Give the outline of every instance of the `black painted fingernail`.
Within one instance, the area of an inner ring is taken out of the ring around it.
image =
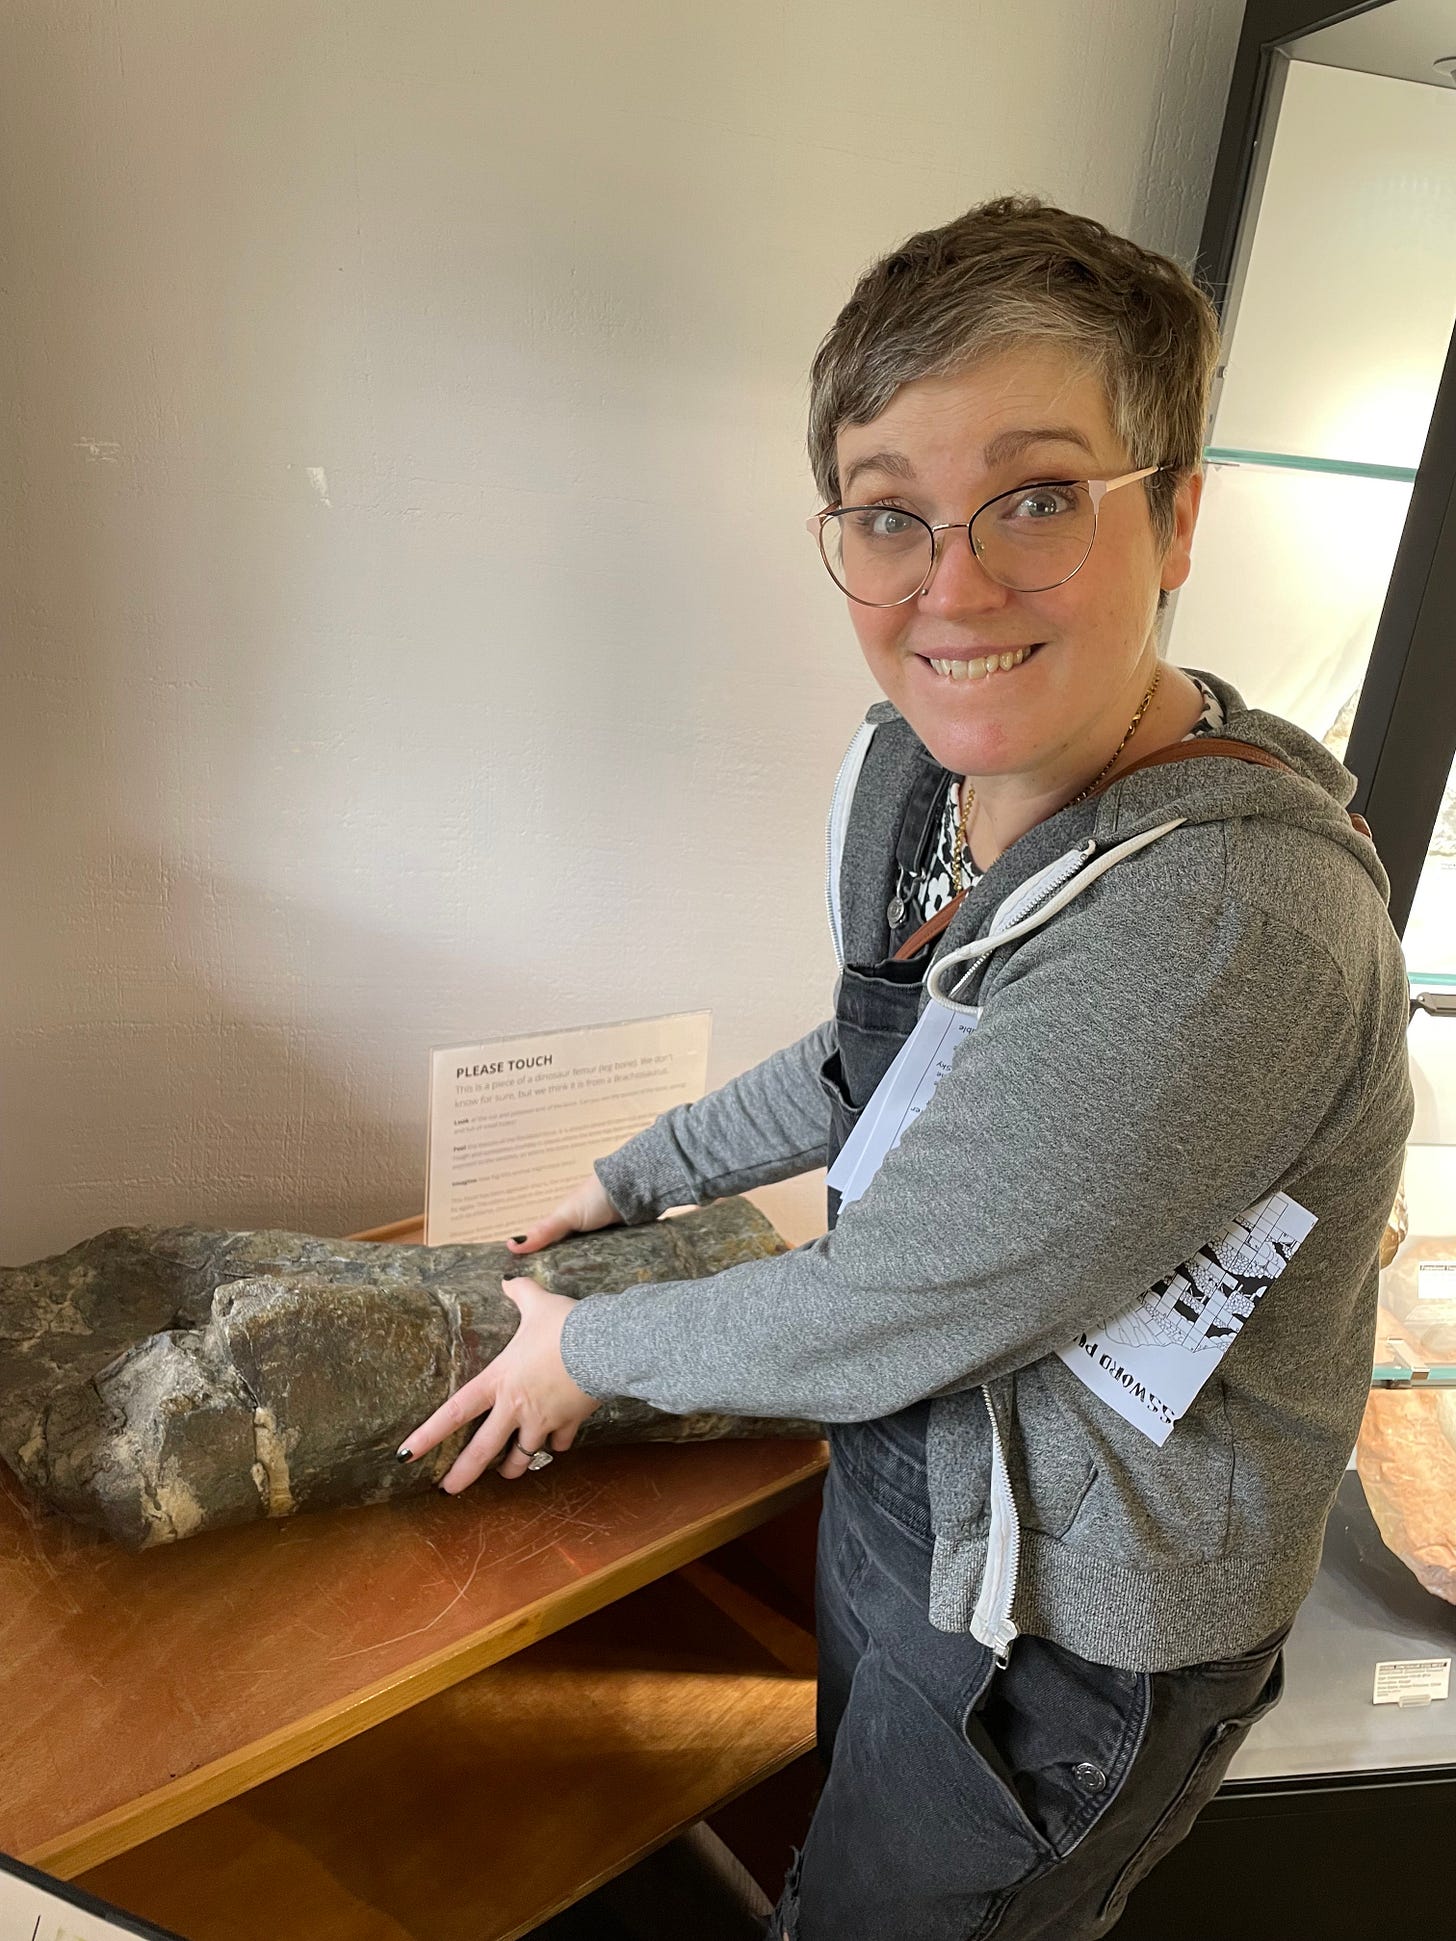
[[[415,1459],[412,1451],[409,1450],[407,1446],[401,1446],[396,1453],[396,1459],[400,1462],[409,1462]]]
[[[526,1234],[511,1237],[514,1244],[523,1244],[527,1238]]]

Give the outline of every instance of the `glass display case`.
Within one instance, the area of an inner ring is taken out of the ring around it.
[[[1402,1239],[1383,1272],[1371,1396],[1355,1453],[1327,1528],[1322,1570],[1286,1648],[1286,1698],[1258,1726],[1238,1754],[1228,1777],[1231,1785],[1303,1780],[1456,1778],[1456,1693],[1449,1676],[1456,1659],[1456,1137],[1436,1143],[1456,1109],[1456,1084],[1446,1084],[1440,1097],[1419,1105],[1405,1172]],[[1437,1043],[1429,1065],[1448,1055],[1456,1064],[1456,1017],[1415,1011]],[[1425,1669],[1391,1674],[1389,1666]]]
[[[1439,486],[1434,420],[1456,325],[1456,6],[1389,0],[1282,32],[1262,45],[1262,82],[1234,142],[1249,134],[1235,224],[1211,203],[1210,224],[1224,223],[1226,262],[1202,265],[1221,296],[1225,349],[1212,410],[1195,572],[1169,612],[1168,650],[1177,661],[1226,673],[1251,701],[1292,717],[1352,764],[1355,720],[1364,713],[1363,746],[1416,782],[1416,760],[1393,747],[1396,724],[1372,718],[1392,686],[1386,661],[1412,680],[1410,616],[1390,613],[1398,560],[1424,543],[1412,517],[1416,485]],[[1390,855],[1378,815],[1371,820],[1399,902],[1413,996],[1410,1052],[1419,1096],[1392,1259],[1384,1269],[1370,1412],[1328,1531],[1324,1569],[1288,1647],[1288,1694],[1237,1756],[1232,1782],[1456,1765],[1456,1712],[1447,1700],[1375,1702],[1375,1665],[1456,1656],[1456,1018],[1442,1013],[1456,1002],[1456,825],[1449,749],[1435,789],[1440,805],[1413,883],[1409,855]],[[1249,7],[1244,38],[1289,25],[1299,9]],[[1456,737],[1456,696],[1447,683],[1428,697]],[[1456,658],[1456,610],[1448,610],[1447,662]]]
[[[1193,573],[1167,610],[1166,652],[1177,663],[1226,674],[1250,702],[1295,719],[1347,762],[1388,874],[1412,990],[1410,1049],[1417,1104],[1401,1198],[1387,1235],[1368,1412],[1327,1529],[1322,1571],[1286,1645],[1286,1695],[1242,1745],[1222,1790],[1188,1837],[1133,1896],[1118,1937],[1270,1939],[1307,1929],[1324,1937],[1456,1933],[1456,1891],[1443,1860],[1456,1796],[1456,1342],[1456,220],[1456,0],[1397,0],[1340,9],[1311,0],[1250,0],[1245,13],[1197,267],[1219,304],[1225,344],[1211,412]]]
[[[1288,48],[1271,68],[1261,119],[1258,156],[1222,313],[1226,355],[1217,377],[1192,578],[1178,593],[1169,641],[1180,663],[1215,667],[1257,703],[1295,720],[1344,754],[1406,518],[1456,312],[1456,88],[1320,64],[1322,34]]]

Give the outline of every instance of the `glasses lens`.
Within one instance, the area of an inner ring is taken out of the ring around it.
[[[1032,591],[1052,587],[1075,573],[1089,555],[1096,527],[1095,508],[1085,483],[1024,486],[1002,495],[980,509],[971,525],[971,543],[988,574],[1013,590]]]
[[[872,506],[845,509],[824,519],[821,530],[822,551],[830,573],[842,590],[858,601],[876,605],[893,605],[910,597],[921,587],[931,568],[934,544],[930,527],[917,516],[894,507]]]

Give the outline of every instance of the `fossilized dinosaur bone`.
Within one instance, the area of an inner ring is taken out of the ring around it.
[[[0,1456],[38,1499],[137,1550],[229,1524],[331,1505],[390,1501],[438,1483],[466,1438],[463,1430],[415,1465],[393,1459],[400,1440],[508,1342],[520,1320],[500,1281],[523,1270],[556,1293],[591,1298],[644,1282],[697,1277],[786,1249],[772,1226],[746,1200],[729,1199],[678,1217],[572,1237],[521,1261],[499,1245],[416,1246],[339,1241],[286,1232],[220,1232],[189,1228],[114,1228],[57,1257],[0,1272]],[[610,1398],[584,1423],[577,1442],[821,1434],[816,1423],[716,1415],[669,1416],[631,1399]]]

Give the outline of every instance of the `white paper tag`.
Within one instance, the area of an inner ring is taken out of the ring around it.
[[[826,1176],[828,1184],[840,1194],[841,1206],[861,1197],[888,1152],[897,1146],[907,1126],[925,1107],[959,1047],[980,1022],[981,1008],[954,1009],[932,995],[859,1117],[847,1141]],[[977,954],[988,954],[996,939],[1022,924],[1045,921],[1055,908],[1047,900],[1057,888],[1070,884],[1092,855],[1094,846],[1089,842],[1052,861],[1016,889],[997,907],[985,936],[975,948]],[[948,955],[952,963],[974,947],[967,946]],[[1144,846],[1148,836],[1132,839],[1129,848]],[[1101,869],[1116,861],[1120,850],[1105,858]],[[1041,915],[1030,915],[1039,903],[1044,907]],[[1160,836],[1176,824],[1153,833]],[[1086,872],[1093,879],[1100,869]]]
[[[31,1870],[0,1855],[0,1941],[114,1941],[114,1937],[162,1937],[165,1932],[140,1919],[108,1907],[75,1888]]]
[[[881,1080],[825,1178],[839,1192],[842,1206],[861,1197],[887,1153],[898,1144],[905,1130],[922,1111],[950,1066],[956,1050],[976,1027],[980,1012],[959,1012],[931,999]]]
[[[1451,1659],[1447,1657],[1423,1660],[1378,1662],[1375,1668],[1373,1696],[1373,1704],[1395,1704],[1405,1707],[1425,1705],[1448,1697]]]
[[[1316,1216],[1282,1193],[1259,1201],[1220,1235],[1101,1329],[1082,1333],[1058,1354],[1070,1370],[1115,1411],[1161,1447],[1275,1281],[1316,1223]]]
[[[1422,1300],[1456,1300],[1456,1260],[1450,1261],[1423,1261],[1418,1264],[1417,1277],[1417,1297]]]

